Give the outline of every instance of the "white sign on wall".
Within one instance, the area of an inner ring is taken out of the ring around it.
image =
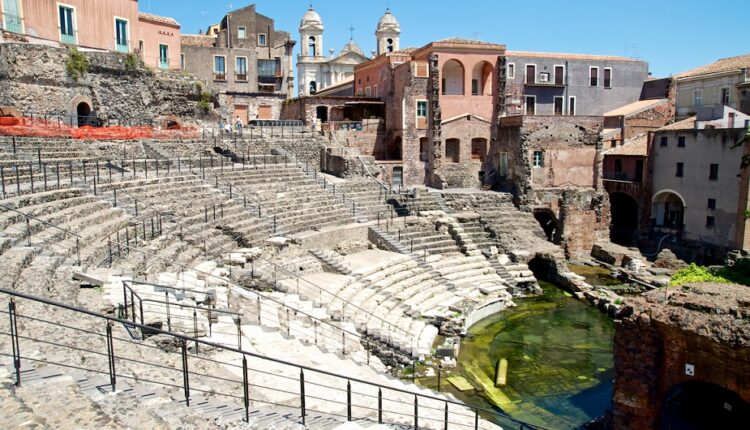
[[[688,376],[694,376],[695,374],[695,372],[694,365],[690,364],[686,364],[685,367],[685,374]]]

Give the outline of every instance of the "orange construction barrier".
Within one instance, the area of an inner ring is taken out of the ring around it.
[[[125,140],[148,139],[185,139],[196,138],[200,135],[196,128],[182,127],[171,127],[165,130],[147,126],[126,127],[122,126],[100,127],[83,126],[79,127],[72,127],[57,120],[48,120],[33,118],[0,117],[0,135],[27,137],[56,137],[91,140]]]

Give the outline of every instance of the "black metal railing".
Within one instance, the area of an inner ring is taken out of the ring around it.
[[[0,355],[12,358],[16,386],[23,385],[23,369],[30,366],[43,365],[86,372],[93,375],[108,376],[112,391],[116,391],[118,381],[131,380],[143,384],[153,384],[181,392],[188,407],[194,393],[206,393],[243,404],[245,420],[249,421],[251,410],[267,405],[294,410],[302,423],[313,413],[329,415],[341,421],[366,420],[379,423],[422,428],[495,428],[479,416],[505,428],[528,429],[542,428],[515,419],[497,410],[468,406],[456,400],[320,369],[144,325],[139,323],[16,291],[0,289],[0,295],[8,302],[7,311],[0,310],[5,316],[0,323],[0,336],[7,336],[11,348],[5,344]],[[116,328],[120,325],[125,328],[169,337],[180,351],[166,354],[158,346],[126,337]],[[202,370],[210,366],[220,366],[234,371],[227,374]],[[200,355],[200,351],[217,350],[223,352],[221,361],[212,358],[211,353]],[[180,354],[182,363],[174,367],[164,358]],[[48,311],[40,314],[33,309],[43,304]],[[201,345],[193,351],[188,348],[189,344]]]

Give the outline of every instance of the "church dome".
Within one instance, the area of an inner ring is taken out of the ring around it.
[[[393,31],[400,32],[400,26],[397,20],[390,11],[388,8],[385,13],[380,19],[377,26],[377,32],[386,31]]]
[[[315,27],[321,29],[323,28],[323,24],[320,15],[311,7],[305,14],[302,19],[300,25],[300,29],[304,28]]]
[[[349,41],[342,49],[339,55],[344,55],[350,52],[353,52],[358,54],[364,57],[366,57],[366,56],[359,46],[353,40],[349,40]]]

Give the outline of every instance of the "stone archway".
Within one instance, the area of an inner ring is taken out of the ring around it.
[[[78,127],[86,125],[93,126],[98,125],[96,119],[97,116],[95,111],[93,101],[89,96],[79,95],[71,99],[68,105],[68,111],[67,113],[68,117],[65,122],[72,127]]]
[[[659,420],[659,429],[672,430],[681,429],[700,430],[740,428],[746,427],[750,421],[750,405],[741,398],[737,393],[714,384],[698,381],[691,381],[677,384],[670,389],[663,400]]]

